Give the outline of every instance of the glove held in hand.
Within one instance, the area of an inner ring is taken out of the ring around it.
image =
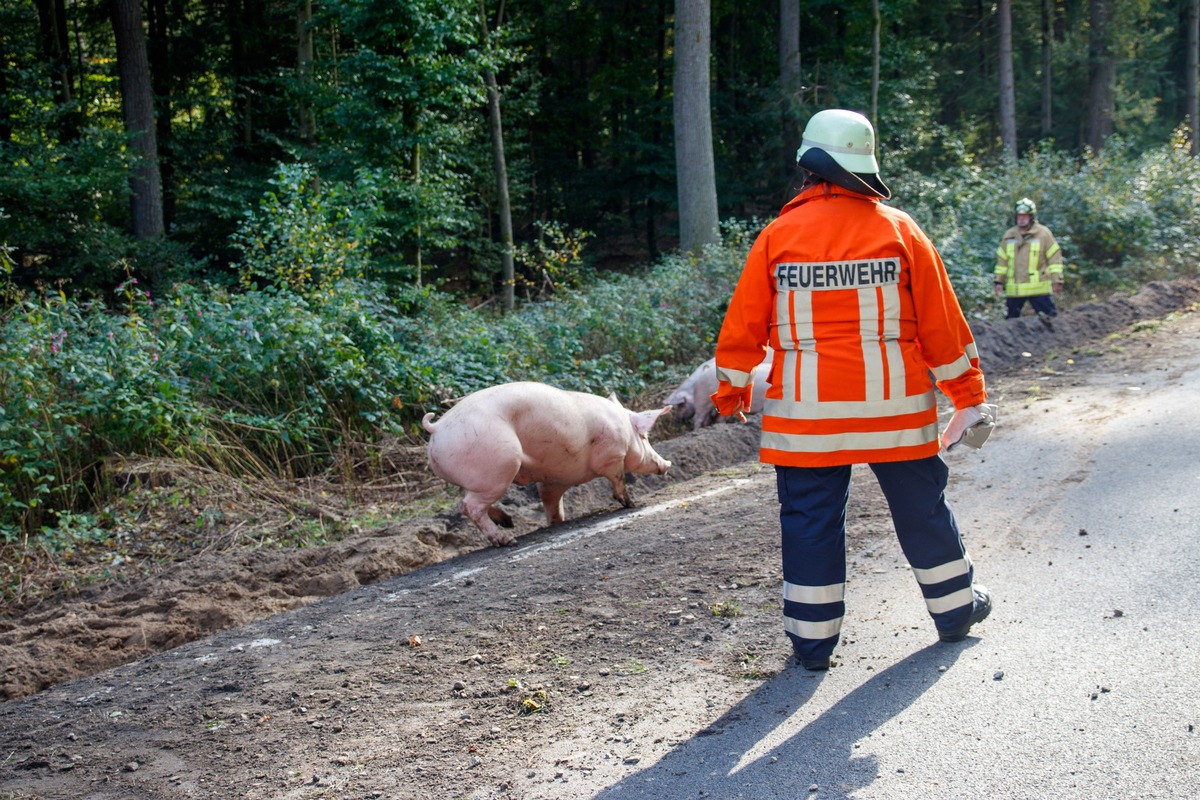
[[[949,452],[961,444],[976,449],[981,448],[995,426],[997,407],[991,404],[978,405],[956,410],[941,437],[943,451]]]

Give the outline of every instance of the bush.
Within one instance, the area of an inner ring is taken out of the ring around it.
[[[119,290],[129,307],[124,314],[109,314],[100,306],[73,302],[61,294],[50,294],[39,302],[25,301],[5,317],[0,345],[0,539],[9,540],[47,525],[53,526],[59,512],[87,510],[94,506],[107,457],[122,453],[159,454],[182,452],[195,434],[200,411],[191,401],[185,383],[163,356],[167,348],[147,322],[151,307],[149,297],[131,281]]]
[[[40,140],[24,144],[0,141],[0,206],[11,210],[8,218],[0,217],[0,239],[18,250],[16,280],[24,286],[66,284],[74,288],[107,289],[119,281],[121,272],[117,265],[129,252],[134,240],[123,229],[128,213],[128,164],[123,155],[119,134],[94,129],[87,138],[49,148]]]
[[[71,300],[60,293],[20,305],[3,319],[0,343],[0,539],[9,540],[53,526],[65,513],[95,510],[108,492],[104,463],[114,456],[170,456],[222,468],[256,466],[287,477],[316,474],[329,467],[344,445],[400,431],[399,398],[429,395],[420,370],[408,371],[409,356],[420,333],[416,322],[397,313],[397,304],[369,283],[345,281],[330,289],[318,306],[287,290],[264,290],[233,294],[221,289],[183,285],[156,301],[132,279],[119,290],[125,306],[118,310]],[[408,303],[421,303],[421,292],[411,292]]]
[[[420,344],[416,359],[428,375],[437,376],[432,400],[446,402],[493,384],[518,380],[538,380],[567,389],[631,397],[662,376],[667,365],[687,364],[689,371],[696,361],[710,358],[724,311],[755,233],[751,226],[736,223],[725,226],[722,241],[705,249],[701,256],[667,255],[645,272],[611,277],[576,290],[560,292],[550,300],[522,305],[507,315],[446,304],[430,317],[428,335]]]
[[[304,163],[280,164],[276,176],[270,183],[276,188],[263,196],[257,209],[248,212],[231,242],[241,253],[241,261],[233,267],[240,270],[244,285],[261,284],[289,289],[303,295],[325,292],[343,278],[366,278],[370,267],[370,251],[378,232],[377,225],[382,213],[378,172],[360,170],[353,184],[320,181],[311,165]]]

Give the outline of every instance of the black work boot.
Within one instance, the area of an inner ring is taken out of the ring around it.
[[[796,662],[808,671],[825,671],[829,669],[831,664],[831,657],[803,657],[797,652],[793,651],[793,656]]]
[[[973,588],[974,598],[974,605],[973,610],[966,624],[956,629],[948,630],[939,630],[939,639],[943,642],[956,642],[964,640],[973,625],[984,620],[991,612],[992,604],[989,592],[985,587],[976,584]]]
[[[831,662],[830,658],[804,659],[796,658],[807,671],[825,671],[829,669]]]

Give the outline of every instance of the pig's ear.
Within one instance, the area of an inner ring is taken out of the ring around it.
[[[644,436],[649,432],[660,415],[671,410],[671,406],[669,405],[659,409],[640,412],[630,412],[630,417],[635,429],[639,434]]]
[[[608,399],[613,402],[620,406],[621,406],[621,403],[615,392],[611,392]]]

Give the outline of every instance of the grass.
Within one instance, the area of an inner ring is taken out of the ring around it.
[[[718,601],[709,606],[709,611],[713,616],[721,618],[735,618],[741,616],[742,612],[742,608],[740,604],[734,601]]]
[[[632,658],[619,670],[624,674],[641,674],[646,673],[647,669],[644,663],[640,659]]]
[[[765,670],[761,668],[761,655],[746,647],[735,654],[735,660],[738,666],[737,671],[738,677],[748,680],[766,680],[775,674],[775,670]]]

